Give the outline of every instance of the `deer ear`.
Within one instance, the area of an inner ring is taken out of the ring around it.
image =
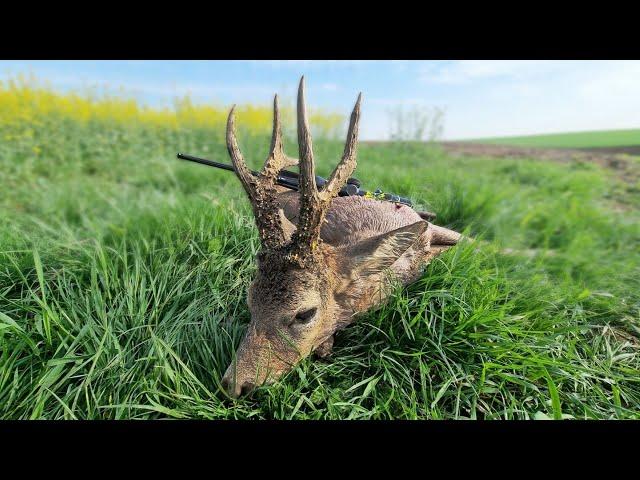
[[[428,223],[424,221],[419,221],[413,224],[367,239],[345,249],[344,254],[351,275],[366,276],[377,273],[389,267],[413,245],[428,227]]]

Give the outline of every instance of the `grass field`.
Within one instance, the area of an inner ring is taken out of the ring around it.
[[[367,315],[338,335],[334,352],[328,360],[307,359],[279,383],[236,401],[226,398],[218,384],[249,319],[244,294],[254,270],[252,257],[259,245],[249,208],[233,174],[175,160],[178,150],[228,162],[221,125],[148,119],[142,115],[93,115],[91,104],[83,117],[75,109],[46,108],[32,100],[30,110],[6,93],[0,132],[0,405],[0,418],[92,419],[159,418],[397,419],[504,418],[640,418],[640,188],[622,183],[598,165],[583,163],[559,164],[528,160],[453,159],[429,145],[389,144],[361,145],[357,175],[368,186],[411,197],[419,206],[438,212],[437,222],[485,240],[482,247],[461,244],[432,263],[420,281],[396,292],[388,305]],[[269,145],[267,116],[249,123],[249,110],[242,110],[237,123],[253,126],[241,136],[241,146],[255,169],[264,158]],[[320,174],[326,175],[342,153],[342,141],[315,139]],[[521,250],[524,254],[502,254],[506,247]],[[297,144],[289,139],[285,146],[292,155]]]
[[[512,137],[489,138],[470,140],[474,142],[490,144],[529,147],[556,148],[594,148],[640,146],[640,129],[629,129],[627,130],[613,130],[563,133]]]

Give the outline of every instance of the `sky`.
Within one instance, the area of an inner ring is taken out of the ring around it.
[[[390,110],[399,107],[432,109],[436,107],[444,110],[444,139],[448,140],[588,130],[640,128],[640,61],[478,60],[431,61],[315,60],[193,61],[17,61],[0,61],[0,80],[22,74],[30,74],[59,91],[80,90],[90,87],[107,88],[111,92],[120,90],[151,106],[170,106],[174,98],[189,94],[195,102],[227,106],[246,103],[269,105],[276,92],[285,100],[293,101],[300,76],[305,74],[307,104],[348,116],[359,92],[363,93],[360,137],[364,139],[386,139],[390,132]]]

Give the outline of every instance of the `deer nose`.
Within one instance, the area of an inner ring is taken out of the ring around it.
[[[246,395],[251,392],[255,388],[255,384],[249,381],[234,381],[225,376],[221,382],[222,386],[227,393],[230,397],[235,398]]]

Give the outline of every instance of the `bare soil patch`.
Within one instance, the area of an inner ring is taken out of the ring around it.
[[[441,145],[446,152],[452,155],[471,156],[484,156],[498,158],[528,158],[567,163],[578,162],[592,162],[614,171],[619,178],[629,183],[635,183],[640,177],[640,164],[630,159],[628,155],[640,155],[640,146],[635,146],[608,148],[574,149],[562,149],[540,148],[499,145],[493,145],[463,142],[441,142]]]

